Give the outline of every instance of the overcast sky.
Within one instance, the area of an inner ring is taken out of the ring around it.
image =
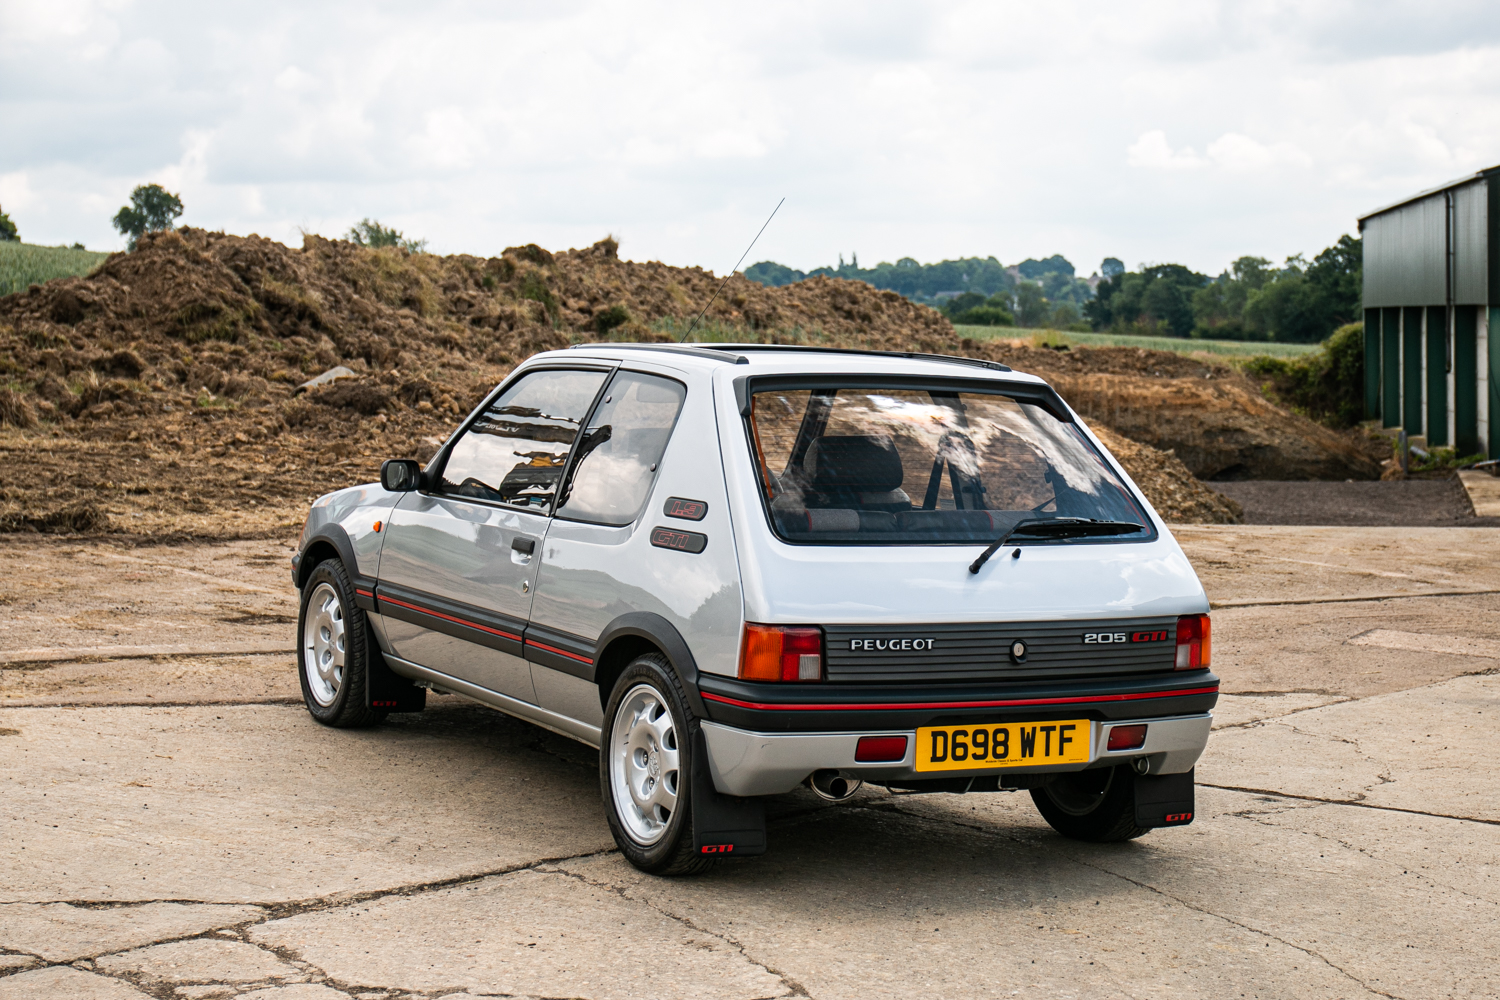
[[[182,223],[300,244],[301,230],[336,237],[367,215],[429,240],[432,252],[490,254],[527,241],[558,250],[615,234],[624,257],[727,270],[783,195],[787,202],[749,258],[811,268],[857,252],[861,262],[993,255],[1006,263],[1062,252],[1086,275],[1107,255],[1128,263],[1178,262],[1215,274],[1240,255],[1312,254],[1354,228],[1358,213],[1500,161],[1500,3],[1426,2],[923,3],[859,2],[652,3],[524,2],[394,4],[311,2],[238,4],[0,0],[0,202],[28,242],[123,247],[108,221],[138,183],[160,182],[184,198]]]

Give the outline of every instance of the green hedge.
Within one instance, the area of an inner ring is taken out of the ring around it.
[[[1263,393],[1278,403],[1335,428],[1352,427],[1363,418],[1363,402],[1364,326],[1358,322],[1339,327],[1315,352],[1294,358],[1259,356],[1251,358],[1243,364],[1243,369],[1251,378],[1260,381]]]

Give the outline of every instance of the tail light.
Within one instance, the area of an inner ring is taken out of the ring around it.
[[[1211,659],[1211,625],[1209,615],[1193,615],[1179,618],[1177,625],[1175,670],[1183,670],[1209,668]]]
[[[746,624],[739,668],[739,679],[759,681],[819,681],[823,674],[823,636],[821,628],[804,626],[776,626]]]

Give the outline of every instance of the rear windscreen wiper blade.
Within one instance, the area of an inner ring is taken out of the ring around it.
[[[1133,533],[1144,530],[1144,526],[1137,523],[1072,517],[1025,519],[1018,522],[984,550],[969,566],[970,574],[976,574],[995,552],[1015,535],[1056,538],[1119,535]]]

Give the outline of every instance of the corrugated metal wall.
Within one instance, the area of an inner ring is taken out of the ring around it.
[[[1488,255],[1488,195],[1486,182],[1481,180],[1454,190],[1454,303],[1478,305],[1487,303]]]
[[[1444,305],[1447,297],[1446,265],[1446,206],[1443,194],[1439,193],[1365,220],[1363,231],[1363,291],[1365,307]]]

